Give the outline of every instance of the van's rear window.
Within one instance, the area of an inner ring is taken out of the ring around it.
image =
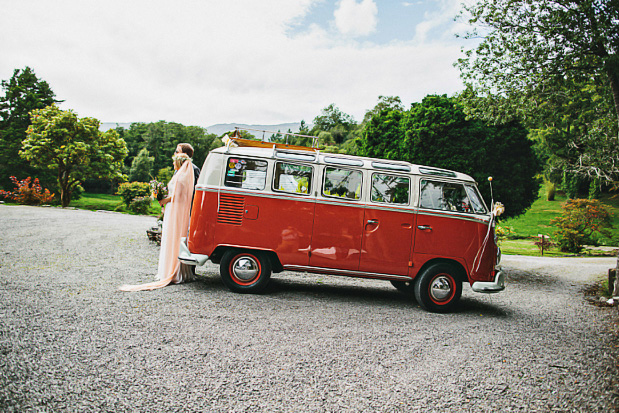
[[[264,161],[235,157],[230,157],[227,162],[224,184],[225,186],[252,190],[262,190],[265,188],[268,163]]]

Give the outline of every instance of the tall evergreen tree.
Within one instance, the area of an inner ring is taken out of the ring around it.
[[[10,176],[16,176],[19,180],[29,175],[36,175],[44,186],[48,186],[56,180],[49,172],[34,168],[18,155],[22,142],[26,137],[26,131],[31,124],[29,112],[35,109],[41,109],[47,106],[61,101],[55,99],[55,95],[47,82],[39,79],[30,67],[26,67],[22,70],[15,69],[12,77],[8,80],[2,80],[1,85],[5,95],[0,97],[0,187],[11,188]]]

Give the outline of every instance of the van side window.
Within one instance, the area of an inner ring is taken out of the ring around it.
[[[298,194],[302,194],[309,195],[312,181],[312,170],[313,168],[307,165],[300,165],[281,162],[277,162],[275,168],[273,187],[274,190],[288,192]]]
[[[371,198],[372,202],[388,203],[395,204],[403,204],[405,205],[409,203],[409,183],[410,181],[408,177],[390,175],[378,173],[374,173],[372,176],[372,181]]]
[[[470,213],[474,212],[464,187],[464,185],[458,183],[421,180],[421,184],[420,207],[423,208],[461,212]]]
[[[265,161],[256,160],[234,157],[229,157],[226,169],[226,173],[224,183],[225,186],[253,190],[263,190],[266,184],[267,162]]]
[[[360,171],[330,167],[326,167],[323,190],[323,195],[331,197],[339,197],[353,200],[357,200],[361,198],[362,173]]]

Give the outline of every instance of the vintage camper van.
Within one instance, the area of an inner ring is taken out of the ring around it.
[[[179,259],[188,265],[202,265],[208,260],[219,264],[222,280],[227,287],[238,293],[257,293],[262,291],[269,281],[272,272],[293,271],[372,278],[390,281],[398,290],[414,294],[419,305],[429,311],[443,312],[452,309],[460,299],[463,282],[468,282],[475,292],[490,293],[504,290],[504,277],[499,267],[500,255],[494,233],[494,216],[484,202],[473,179],[462,173],[402,162],[326,153],[313,149],[238,139],[234,139],[225,146],[212,151],[205,161],[196,188],[188,237],[181,244]]]

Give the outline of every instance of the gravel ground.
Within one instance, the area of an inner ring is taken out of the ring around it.
[[[150,292],[125,293],[116,290],[120,284],[154,281],[159,247],[147,240],[145,230],[154,224],[154,218],[111,213],[0,205],[0,411],[216,411],[291,411],[468,412],[547,411],[607,412],[619,405],[617,343],[608,331],[617,309],[593,307],[584,300],[581,289],[616,265],[613,258],[579,259],[503,257],[509,288],[497,295],[478,295],[465,286],[461,305],[455,313],[442,315],[425,312],[410,298],[396,291],[388,282],[292,273],[276,274],[264,295],[239,295],[228,291],[221,283],[216,265],[198,268],[198,281]]]

